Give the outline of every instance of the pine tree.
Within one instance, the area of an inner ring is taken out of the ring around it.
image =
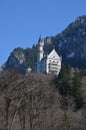
[[[62,69],[62,70],[60,75],[58,79],[58,86],[59,90],[62,95],[67,97],[67,96],[71,95],[71,86],[72,88],[71,84],[72,86],[71,76],[70,72],[71,70],[70,66],[65,67],[63,64]]]
[[[82,94],[82,88],[81,77],[77,69],[76,69],[74,74],[73,83],[73,91],[74,101],[76,105],[76,108],[79,109],[83,106],[84,102],[84,100]]]

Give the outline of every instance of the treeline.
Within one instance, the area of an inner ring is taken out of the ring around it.
[[[0,130],[85,130],[86,128],[86,113],[85,102],[86,94],[85,90],[86,90],[85,85],[82,85],[82,79],[84,84],[85,84],[86,79],[85,76],[85,72],[83,75],[83,72],[76,69],[77,70],[73,70],[69,67],[70,66],[66,67],[63,65],[61,72],[58,77],[57,77],[53,75],[39,74],[35,74],[31,73],[27,75],[22,75],[14,71],[11,73],[6,71],[2,71],[0,74]],[[84,74],[84,78],[83,80],[83,76]]]

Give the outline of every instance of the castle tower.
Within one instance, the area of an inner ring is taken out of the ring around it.
[[[43,58],[44,53],[43,49],[44,45],[44,42],[41,38],[41,36],[38,41],[38,51],[37,58],[37,62],[41,61]]]
[[[41,38],[41,36],[38,41],[38,46],[37,59],[37,71],[39,74],[42,70],[42,66],[41,61],[43,58],[44,53],[43,49],[44,45],[44,42]]]

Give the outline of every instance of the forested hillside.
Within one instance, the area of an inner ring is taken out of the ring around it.
[[[58,54],[62,56],[62,66],[61,71],[58,77],[52,74],[38,74],[34,72],[35,65],[37,61],[37,44],[33,45],[32,48],[28,48],[24,49],[19,47],[13,50],[8,59],[0,71],[0,130],[86,130],[86,16],[80,16],[73,22],[61,33],[55,36],[49,36],[44,39],[44,51],[46,56],[55,46],[55,48]],[[27,67],[31,67],[32,71],[30,73],[26,73]]]
[[[3,130],[86,130],[86,78],[86,70],[82,70],[74,69],[69,66],[65,67],[66,66],[62,65],[62,69],[59,75],[59,77],[54,76],[56,75],[37,74],[31,73],[27,75],[21,75],[15,71],[11,73],[6,71],[2,71],[0,74],[0,129]]]

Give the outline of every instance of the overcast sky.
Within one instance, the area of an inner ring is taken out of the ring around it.
[[[43,38],[47,36],[54,36],[61,32],[72,22],[79,16],[84,15],[86,15],[86,0],[0,0],[0,66],[5,62],[10,54],[13,50],[14,48],[21,47],[25,48],[30,47],[34,44],[36,44],[40,35],[40,33]]]

